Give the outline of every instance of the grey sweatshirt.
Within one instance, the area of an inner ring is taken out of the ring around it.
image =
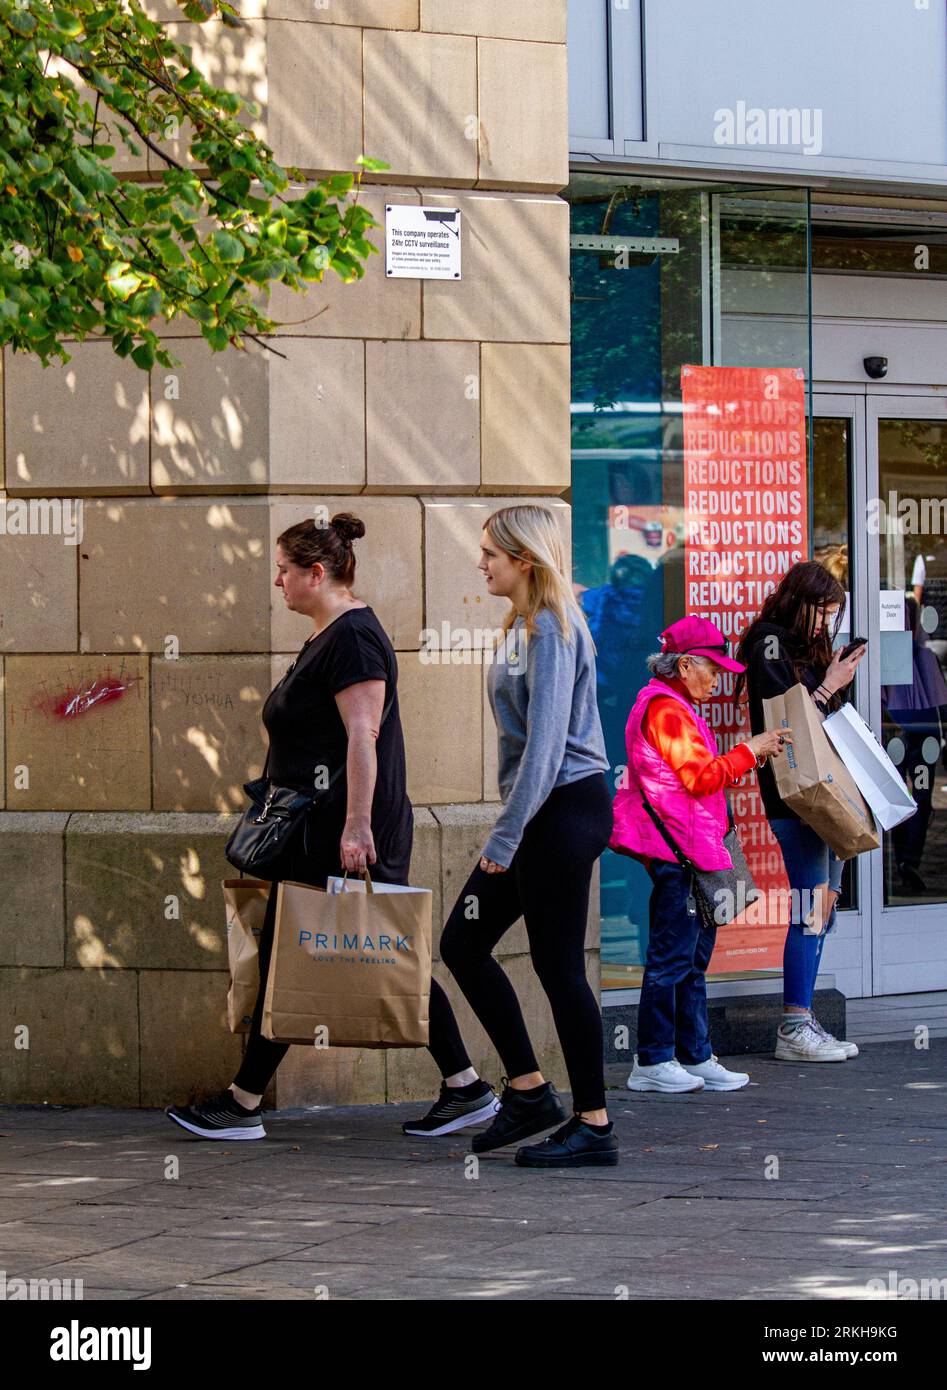
[[[488,695],[498,731],[499,764],[498,779],[503,807],[482,854],[498,864],[508,868],[521,840],[524,828],[556,788],[609,768],[596,699],[596,673],[592,640],[584,622],[572,619],[572,641],[564,641],[557,617],[548,608],[539,612],[534,633],[523,640],[524,619],[516,617],[510,637],[524,655],[518,666],[497,659],[488,673]]]

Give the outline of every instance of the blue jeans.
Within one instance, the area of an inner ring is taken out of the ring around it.
[[[686,911],[691,878],[678,863],[652,860],[649,872],[653,884],[649,907],[650,934],[638,1012],[637,1049],[639,1065],[656,1065],[676,1057],[682,1064],[697,1065],[713,1055],[709,1039],[705,978],[705,972],[714,947],[716,928],[703,928],[699,914]]]
[[[830,890],[839,891],[844,864],[815,831],[800,820],[788,817],[770,820],[770,826],[780,846],[794,902],[800,902],[802,910],[791,915],[802,919],[811,907],[804,894],[827,882]],[[790,920],[784,949],[784,1004],[810,1009],[826,936],[835,926],[837,909],[833,906],[826,929],[818,935],[806,934],[801,920]]]

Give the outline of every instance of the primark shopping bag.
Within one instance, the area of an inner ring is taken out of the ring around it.
[[[915,813],[917,806],[903,779],[868,725],[850,704],[846,704],[825,719],[824,730],[836,751],[843,760],[877,821],[888,832]]]
[[[222,881],[226,915],[228,956],[231,980],[228,995],[228,1022],[231,1033],[241,1033],[249,1031],[260,983],[259,966],[259,942],[271,883],[246,877]]]
[[[826,735],[822,717],[805,685],[799,683],[779,695],[762,699],[766,731],[791,728],[793,739],[772,761],[777,788],[782,799],[800,818],[821,836],[840,859],[847,860],[859,853],[878,848],[880,841],[871,811],[848,769]]]
[[[432,891],[407,887],[396,892],[375,891],[366,873],[364,891],[328,892],[305,884],[283,881],[278,886],[274,944],[265,993],[262,1027],[263,1036],[279,1042],[374,1048],[427,1046],[429,1035],[429,1004],[432,951]]]

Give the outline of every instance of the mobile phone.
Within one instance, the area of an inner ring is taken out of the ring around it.
[[[845,660],[861,647],[867,644],[867,639],[863,637],[855,637],[839,654],[839,660]]]

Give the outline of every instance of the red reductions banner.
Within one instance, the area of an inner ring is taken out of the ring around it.
[[[713,620],[734,645],[788,569],[808,556],[805,380],[801,369],[694,366],[682,366],[684,473],[685,593],[686,612]],[[781,855],[764,814],[755,773],[749,774],[729,795],[749,869],[765,897],[729,926],[720,929],[709,970],[715,974],[780,969],[789,909],[788,890]],[[722,672],[717,694],[700,712],[714,730],[721,753],[750,736],[747,706],[734,704],[735,675]]]

